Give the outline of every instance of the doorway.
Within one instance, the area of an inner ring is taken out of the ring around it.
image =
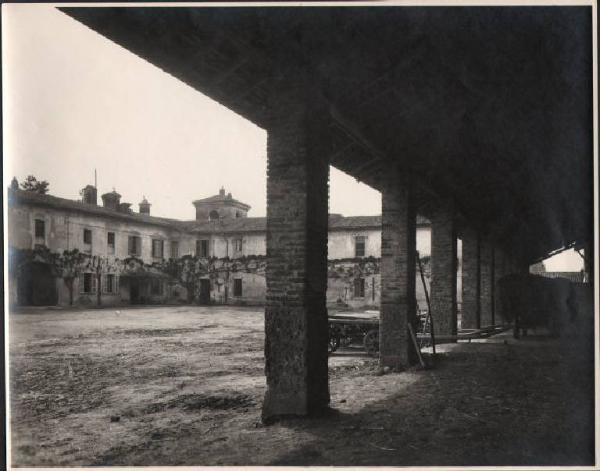
[[[52,267],[48,264],[37,262],[33,262],[26,267],[18,280],[17,287],[17,294],[18,304],[22,306],[45,306],[56,305],[58,302],[58,296],[56,284],[56,278],[52,272]]]
[[[200,282],[200,289],[199,304],[210,304],[210,280],[208,279],[201,279]]]
[[[140,298],[140,282],[138,278],[130,278],[129,282],[130,286],[130,303],[133,304],[139,304],[141,303]]]

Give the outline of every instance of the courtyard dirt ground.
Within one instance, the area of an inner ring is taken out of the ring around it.
[[[265,388],[263,369],[263,312],[257,309],[224,307],[160,307],[139,309],[70,311],[40,310],[10,314],[10,379],[12,426],[12,461],[14,466],[187,465],[589,465],[593,463],[593,372],[590,330],[556,340],[536,334],[516,342],[508,333],[485,341],[444,346],[433,369],[377,375],[377,361],[358,352],[346,351],[330,356],[331,416],[321,418],[289,419],[268,427],[260,424],[260,407]]]

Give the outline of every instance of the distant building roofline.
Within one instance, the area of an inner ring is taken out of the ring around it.
[[[236,233],[266,233],[266,217],[246,217],[248,218],[231,219],[227,219],[215,221],[207,221],[203,222],[193,221],[186,222],[185,224],[190,232],[201,234]],[[377,230],[381,229],[381,215],[367,216],[353,216],[345,217],[339,214],[334,213],[329,215],[328,231],[366,230],[370,229]],[[430,226],[430,221],[423,217],[417,216],[417,227]]]
[[[179,229],[180,222],[174,219],[152,216],[144,214],[129,212],[121,212],[115,209],[105,207],[64,198],[17,189],[8,189],[8,204],[28,204],[53,208],[111,218],[115,219],[126,220],[138,223],[168,227],[174,229]]]
[[[196,220],[179,220],[132,212],[121,212],[117,210],[83,202],[19,189],[8,188],[8,204],[27,204],[50,207],[67,211],[72,211],[134,222],[144,224],[166,227],[176,230],[201,234],[236,233],[266,233],[266,217],[249,217],[200,222]],[[329,231],[336,231],[370,229],[381,229],[381,215],[365,216],[343,216],[337,213],[331,213],[329,217]],[[430,222],[422,216],[417,216],[417,227],[429,226]],[[228,202],[236,202],[249,208],[249,206],[232,199]]]
[[[192,204],[197,207],[199,205],[215,203],[219,203],[225,205],[233,206],[238,207],[247,211],[247,210],[251,209],[251,206],[241,202],[241,201],[231,198],[231,199],[221,197],[218,195],[214,195],[214,196],[202,199],[192,201]]]

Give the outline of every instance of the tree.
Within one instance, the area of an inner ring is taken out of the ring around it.
[[[199,279],[211,273],[212,264],[210,260],[204,259],[199,257],[188,255],[175,259],[170,259],[163,262],[158,268],[163,272],[178,280],[186,289],[188,297],[187,302],[192,304],[197,284]]]
[[[63,279],[63,280],[69,291],[69,305],[73,306],[73,285],[74,281],[81,273],[83,269],[83,264],[86,259],[86,255],[80,252],[76,249],[71,250],[65,250],[58,260],[58,267]]]
[[[97,307],[101,307],[101,298],[102,286],[101,282],[102,274],[108,266],[108,259],[104,257],[98,256],[90,256],[86,268],[90,269],[95,274],[96,278]]]
[[[33,192],[40,194],[46,194],[48,191],[49,184],[46,180],[38,181],[36,177],[32,175],[28,175],[25,182],[20,183],[22,189],[26,191]]]

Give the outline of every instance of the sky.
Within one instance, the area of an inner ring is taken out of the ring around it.
[[[248,216],[266,216],[266,132],[238,115],[173,77],[86,27],[48,4],[4,4],[2,13],[4,158],[4,186],[8,185],[14,175],[20,182],[29,174],[50,182],[50,194],[76,200],[82,187],[93,182],[96,169],[99,195],[114,189],[137,211],[137,204],[145,197],[151,202],[153,215],[189,220],[196,216],[191,201],[216,194],[222,186],[237,199],[252,206]],[[332,167],[330,174],[330,212],[346,216],[381,214],[381,194]],[[549,271],[579,271],[582,265],[580,256],[570,250],[544,262]]]
[[[50,194],[68,198],[79,198],[79,192],[85,185],[94,183],[94,169],[97,170],[99,195],[114,189],[136,210],[144,195],[152,203],[151,214],[182,219],[192,219],[196,216],[191,201],[217,194],[221,185],[236,198],[252,206],[249,216],[266,216],[266,132],[238,115],[173,77],[48,5],[13,5],[3,16],[3,36],[6,95],[5,147],[6,164],[5,181],[15,176],[20,181],[30,174],[50,182]],[[330,177],[330,211],[347,215],[381,214],[380,193],[333,168]]]

